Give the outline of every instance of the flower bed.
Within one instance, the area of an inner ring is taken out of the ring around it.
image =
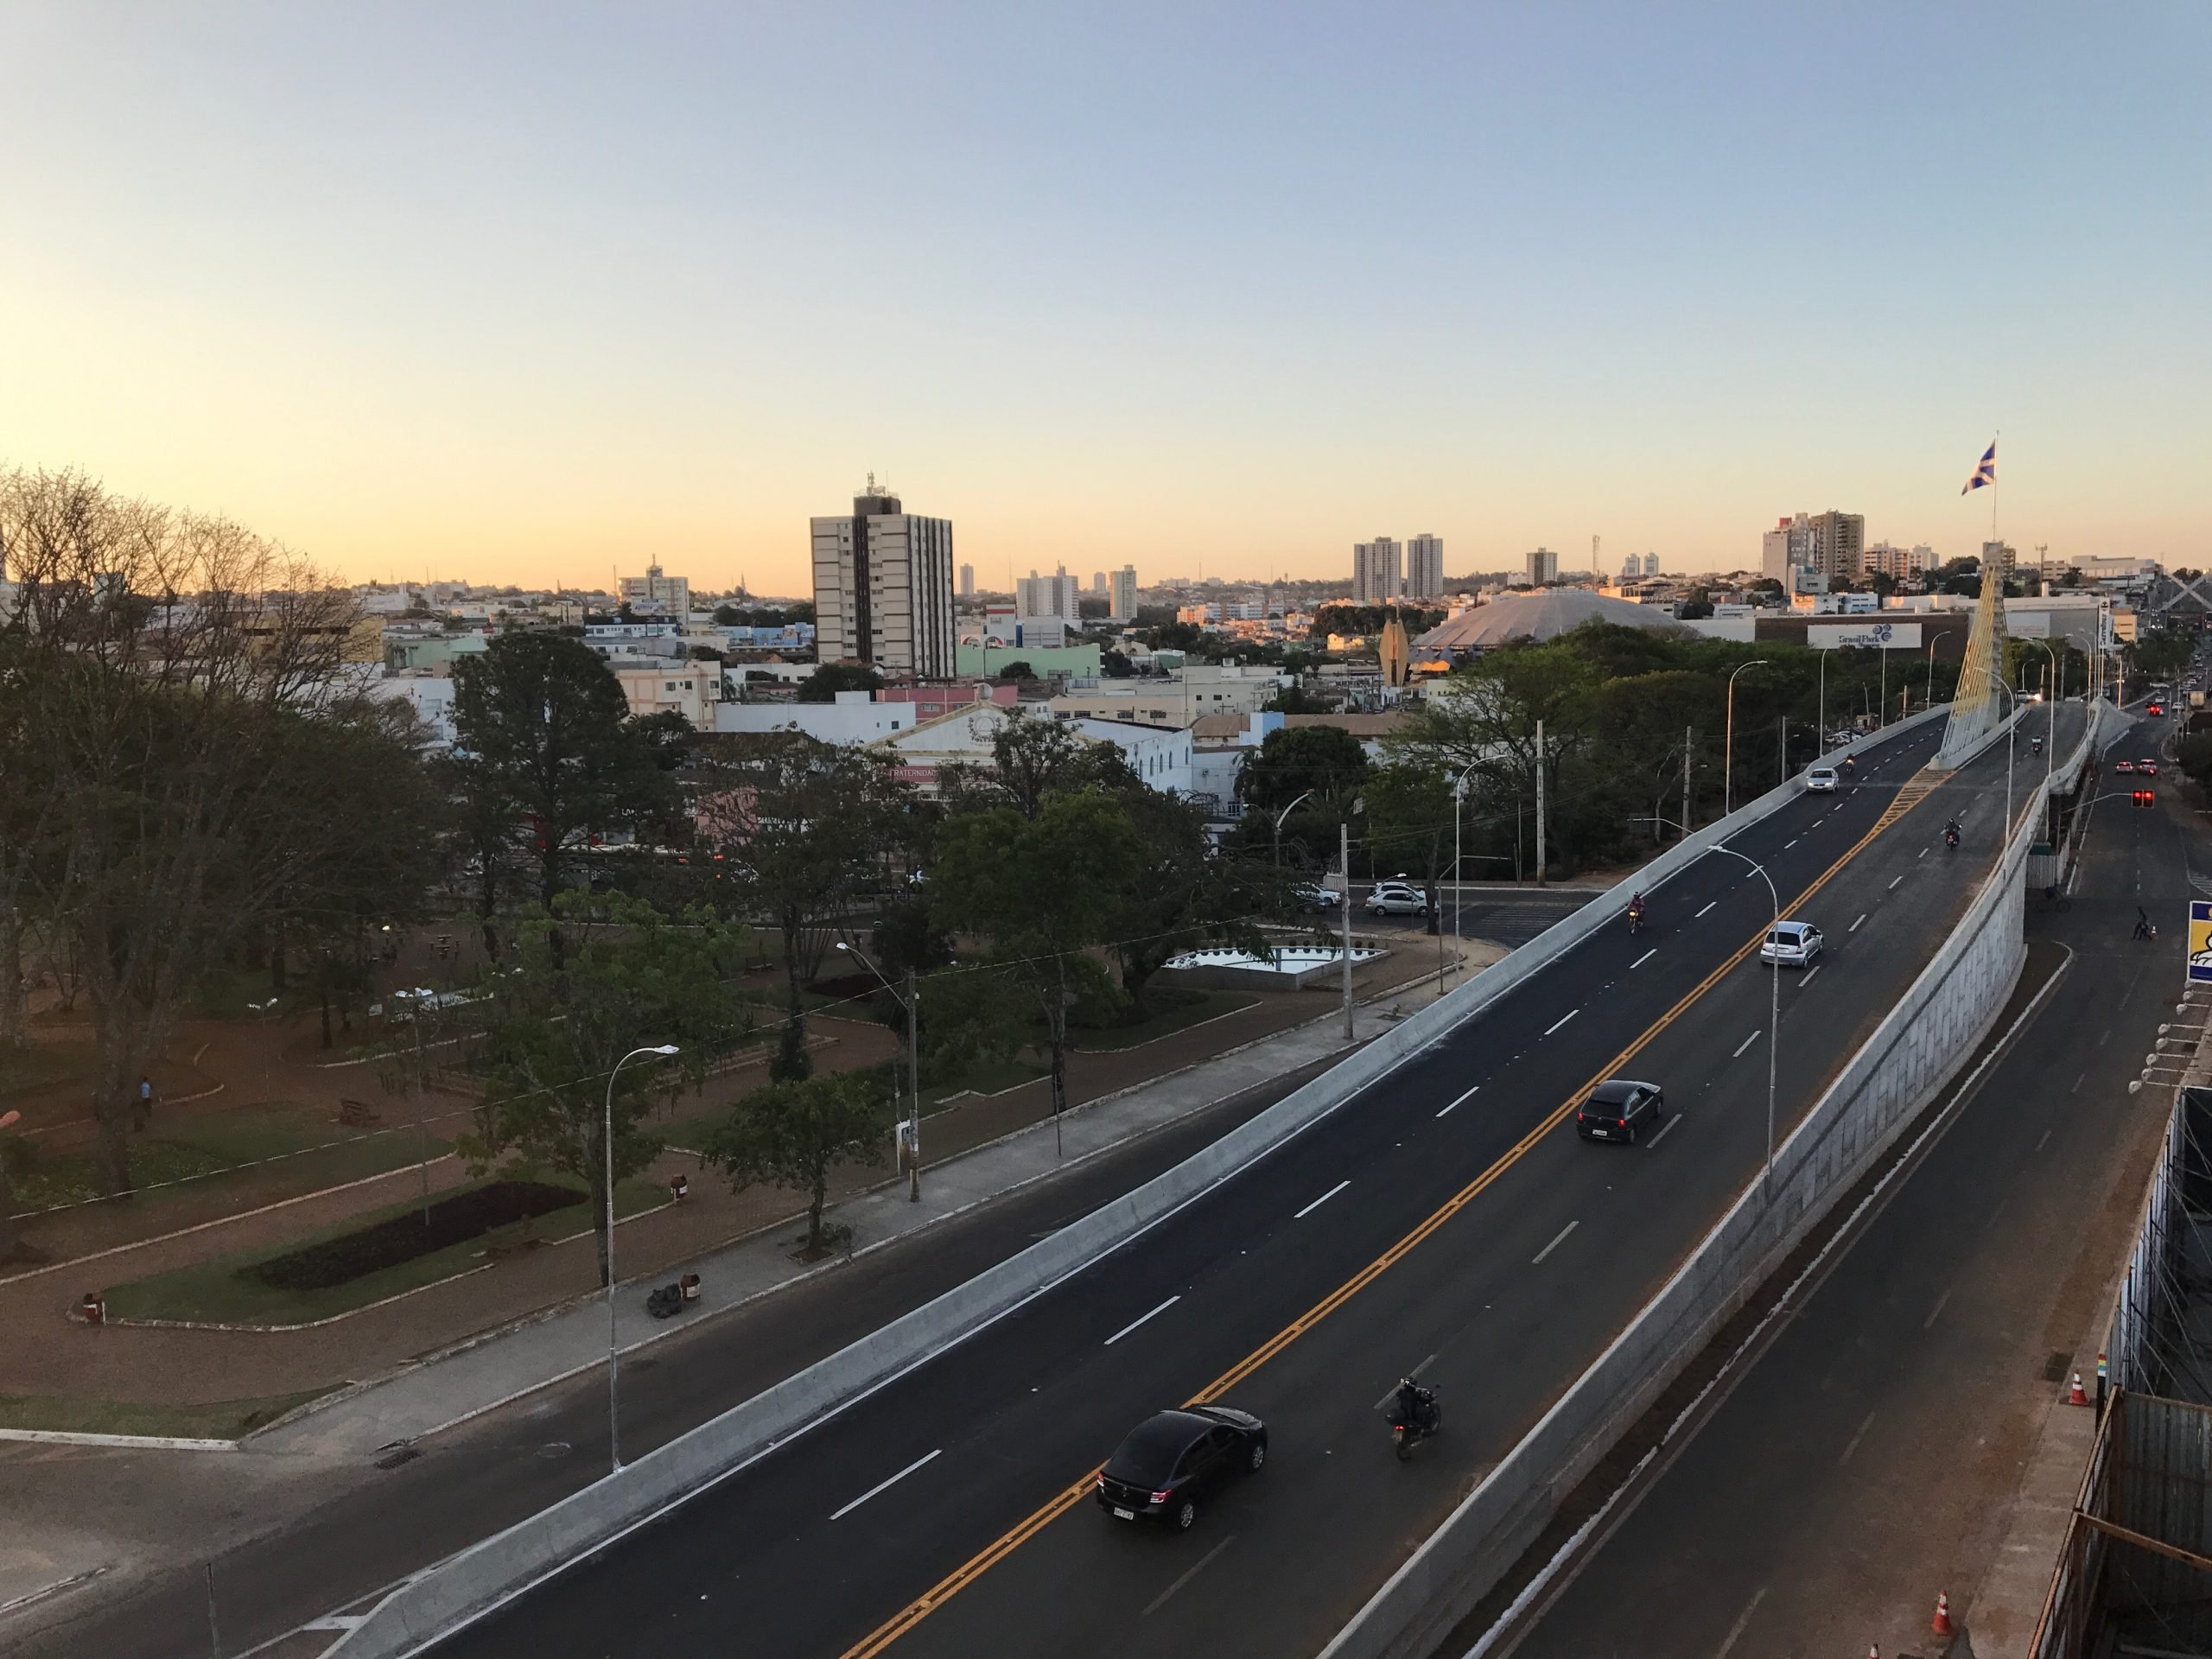
[[[309,1291],[339,1285],[479,1236],[496,1228],[576,1206],[586,1201],[586,1195],[574,1187],[526,1181],[498,1181],[455,1194],[429,1205],[428,1223],[419,1209],[257,1262],[241,1270],[243,1275],[279,1290]]]

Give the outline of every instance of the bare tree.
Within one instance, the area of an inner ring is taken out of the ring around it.
[[[91,1008],[98,1055],[93,1095],[104,1185],[113,1192],[130,1190],[128,1142],[136,1082],[159,1051],[195,975],[243,929],[263,916],[311,851],[312,815],[303,823],[301,803],[325,798],[298,726],[340,717],[349,702],[338,671],[354,603],[301,558],[233,524],[116,498],[79,473],[15,473],[0,477],[0,561],[16,585],[10,613],[0,620],[0,702],[15,707],[0,764],[14,796],[28,786],[45,795],[44,821],[9,831],[6,874],[49,927],[73,934]]]

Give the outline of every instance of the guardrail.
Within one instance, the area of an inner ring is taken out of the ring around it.
[[[1086,1268],[1327,1117],[1590,935],[1619,919],[1610,890],[1230,1133],[1160,1175],[929,1302],[545,1510],[462,1552],[385,1597],[331,1651],[343,1659],[392,1659],[420,1651],[805,1432],[841,1408],[921,1364]],[[1670,849],[1632,879],[1647,892],[1794,798],[1802,789],[1802,773]],[[1941,705],[1823,758],[1864,753],[1946,712]]]
[[[1646,1306],[1324,1650],[1323,1659],[1395,1659],[1429,1654],[1491,1589],[1547,1525],[1578,1483],[1606,1455],[1696,1355],[1964,1064],[1999,1014],[2024,962],[2023,870],[2040,815],[2024,813],[1990,877],[1935,957],[1775,1153],[1771,1171],[1752,1183]]]

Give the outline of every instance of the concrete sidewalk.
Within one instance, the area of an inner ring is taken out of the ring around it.
[[[1340,1012],[1264,1038],[1161,1077],[1067,1111],[1060,1118],[1021,1129],[925,1171],[921,1202],[910,1201],[904,1180],[885,1184],[831,1207],[829,1217],[854,1229],[855,1255],[877,1249],[1188,1116],[1363,1043],[1388,1029],[1401,1002],[1411,1013],[1421,993],[1401,987],[1357,1011],[1353,1042],[1344,1040]],[[605,1363],[609,1336],[605,1299],[594,1297],[474,1339],[371,1383],[331,1396],[246,1440],[252,1451],[319,1457],[346,1457],[425,1437]],[[616,1341],[626,1354],[811,1275],[836,1269],[844,1257],[806,1265],[792,1259],[796,1223],[787,1220],[681,1266],[620,1285],[616,1300]],[[700,1274],[702,1294],[690,1312],[668,1320],[655,1320],[645,1312],[645,1293],[686,1270]]]

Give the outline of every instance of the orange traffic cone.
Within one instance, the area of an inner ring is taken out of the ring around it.
[[[1932,1633],[1939,1636],[1948,1637],[1955,1633],[1949,1614],[1947,1592],[1940,1592],[1931,1625]]]
[[[2072,1406],[2087,1407],[2091,1403],[2086,1394],[2079,1370],[2073,1373],[2067,1403]]]

